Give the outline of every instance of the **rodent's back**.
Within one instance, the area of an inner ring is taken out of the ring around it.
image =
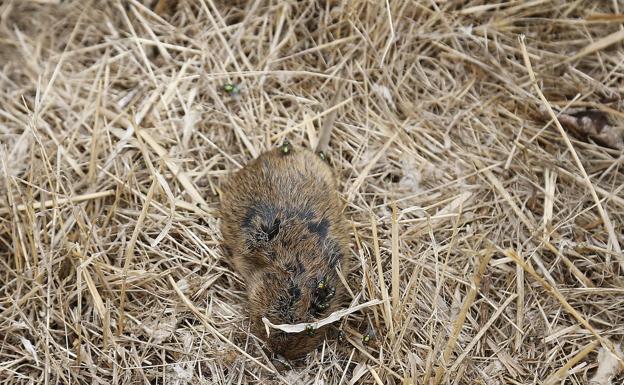
[[[257,334],[265,336],[260,319],[266,316],[273,324],[309,322],[324,317],[339,306],[344,291],[335,269],[339,266],[345,267],[345,257],[348,251],[348,228],[342,214],[342,207],[331,168],[310,150],[283,147],[263,154],[230,177],[222,188],[221,209],[223,250],[246,282],[253,330]],[[319,343],[324,331],[317,332],[315,336],[289,335],[273,331],[268,343],[272,349],[285,356],[295,357],[306,353]]]

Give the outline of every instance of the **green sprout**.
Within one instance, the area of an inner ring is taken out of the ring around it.
[[[223,88],[226,93],[233,95],[238,94],[240,90],[235,84],[231,83],[226,83]]]

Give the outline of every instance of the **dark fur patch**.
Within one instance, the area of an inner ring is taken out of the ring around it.
[[[318,222],[310,222],[307,226],[309,231],[318,235],[321,239],[325,239],[327,235],[329,227],[329,222],[327,219],[323,218]]]
[[[247,208],[245,215],[243,218],[241,227],[246,229],[255,228],[254,219],[259,218],[262,223],[271,223],[277,216],[278,210],[275,206],[264,203],[259,202],[255,202]]]
[[[301,299],[303,294],[299,286],[296,285],[294,281],[291,280],[288,288],[287,295],[282,294],[278,296],[274,304],[274,312],[282,322],[293,323],[299,322],[299,318],[296,314],[296,308],[297,304]]]
[[[262,231],[267,234],[268,238],[268,241],[272,240],[279,232],[281,222],[279,218],[275,218],[273,222],[270,226],[265,226],[267,225],[263,224],[261,226]]]
[[[278,322],[295,323],[295,316],[292,310],[293,302],[291,298],[285,297],[279,297],[276,302],[276,312],[280,318]]]
[[[305,271],[305,267],[299,258],[297,256],[296,261],[296,263],[290,263],[285,266],[286,270],[294,276],[298,276],[304,273]]]
[[[253,241],[258,242],[267,242],[271,240],[279,233],[281,221],[277,216],[279,211],[275,206],[263,203],[253,203],[247,210],[243,218],[241,228],[247,231]]]
[[[298,259],[297,258],[298,267],[301,274],[305,273],[305,267],[303,263]]]
[[[317,318],[321,315],[322,311],[318,307],[313,304],[309,309],[308,312],[312,317]]]
[[[314,219],[314,212],[309,210],[299,210],[293,215],[304,221],[310,221]]]
[[[252,228],[253,227],[253,223],[252,222],[255,217],[258,213],[258,208],[256,204],[254,204],[248,208],[247,209],[245,215],[242,220],[241,228],[246,229]]]
[[[301,298],[301,290],[296,285],[292,285],[289,289],[289,295],[295,303],[297,301]]]
[[[301,297],[301,291],[293,282],[288,290],[288,295],[278,297],[276,304],[276,308],[277,312],[283,320],[289,323],[296,323],[296,318],[295,313],[293,309]]]
[[[254,227],[254,220],[258,217],[264,222],[268,223],[276,218],[279,212],[281,212],[284,219],[293,218],[297,218],[304,222],[314,221],[315,217],[315,212],[305,208],[281,207],[276,207],[276,206],[261,202],[253,202],[247,209],[243,218],[241,227],[246,228],[250,228]],[[324,219],[320,221],[325,221],[327,225],[327,220]]]

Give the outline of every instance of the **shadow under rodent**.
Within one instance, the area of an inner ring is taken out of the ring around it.
[[[344,289],[338,274],[338,269],[345,271],[348,248],[348,228],[342,214],[342,205],[336,190],[336,183],[331,168],[313,151],[286,145],[263,154],[232,175],[222,187],[220,215],[222,220],[223,252],[246,283],[249,313],[253,333],[264,340],[271,351],[291,359],[303,356],[318,346],[326,335],[327,327],[295,334],[272,330],[268,338],[261,318],[265,317],[275,324],[311,323],[323,318],[339,308],[344,299]]]

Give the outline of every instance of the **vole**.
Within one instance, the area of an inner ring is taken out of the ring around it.
[[[295,334],[271,329],[268,337],[261,318],[266,318],[274,324],[312,323],[329,315],[344,303],[346,291],[339,277],[339,270],[346,275],[348,271],[349,229],[337,189],[338,183],[325,155],[330,139],[337,111],[334,107],[324,122],[314,151],[284,143],[278,148],[265,152],[229,177],[220,190],[221,201],[220,210],[222,241],[222,251],[245,281],[252,332],[265,341],[269,350],[288,359],[299,359],[316,348],[325,338],[329,327],[311,329]],[[342,79],[337,90],[329,105],[335,107],[342,96]]]
[[[343,208],[337,190],[337,183],[331,168],[323,159],[323,154],[286,144],[264,153],[231,176],[222,186],[220,214],[224,253],[245,281],[252,332],[264,340],[271,351],[289,359],[300,358],[317,347],[326,335],[327,327],[295,334],[272,330],[268,338],[261,317],[266,318],[274,324],[312,323],[338,309],[343,301],[345,290],[336,270],[346,271],[349,239],[349,228],[342,214]]]

